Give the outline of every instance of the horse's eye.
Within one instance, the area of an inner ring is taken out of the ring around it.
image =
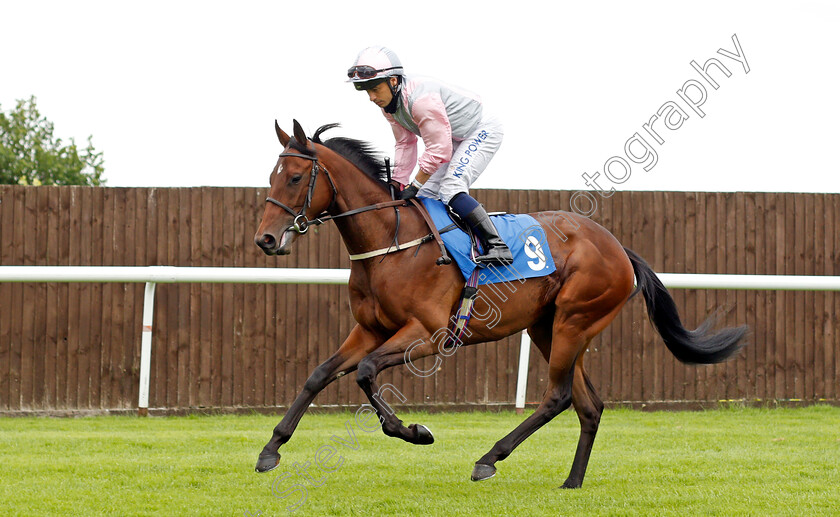
[[[288,182],[292,185],[296,185],[299,184],[302,178],[302,175],[294,175],[290,180],[290,182]]]

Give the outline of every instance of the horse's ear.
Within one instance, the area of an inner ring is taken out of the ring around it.
[[[306,147],[307,137],[303,129],[297,120],[293,118],[293,133],[296,140],[302,145]]]
[[[291,138],[281,129],[276,119],[275,122],[275,130],[279,140],[281,144],[285,147],[287,146]]]

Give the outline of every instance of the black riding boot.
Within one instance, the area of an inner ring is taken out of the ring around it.
[[[484,250],[484,254],[476,258],[476,262],[484,264],[488,264],[507,265],[513,263],[513,257],[511,251],[501,238],[496,228],[491,219],[483,207],[479,205],[465,217],[465,220],[474,232],[481,243]]]

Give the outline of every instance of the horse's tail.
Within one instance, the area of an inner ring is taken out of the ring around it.
[[[637,281],[636,292],[641,291],[646,303],[649,317],[668,348],[680,362],[691,364],[709,364],[722,362],[737,352],[744,344],[742,340],[749,329],[745,326],[726,328],[715,333],[710,331],[715,318],[711,317],[693,331],[688,330],[682,325],[675,303],[667,290],[650,266],[632,250],[624,248],[632,264]]]

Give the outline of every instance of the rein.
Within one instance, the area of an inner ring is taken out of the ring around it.
[[[306,212],[310,207],[319,171],[323,170],[330,184],[332,191],[332,198],[327,210],[334,205],[337,197],[338,191],[328,169],[319,162],[317,156],[306,155],[301,153],[283,152],[278,157],[297,157],[312,161],[312,166],[307,193],[301,209],[297,212],[280,201],[268,196],[265,200],[283,209],[294,217],[293,223],[290,228],[300,234],[305,234],[312,225],[316,226],[335,219],[351,216],[370,211],[393,207],[408,206],[415,206],[420,212],[430,229],[434,238],[439,245],[441,252],[441,256],[437,261],[438,266],[452,263],[439,232],[424,207],[416,199],[388,201],[349,210],[340,214],[332,215],[325,211],[312,220],[307,219]],[[409,243],[413,245],[418,245],[429,241],[428,236]],[[405,245],[399,246],[395,233],[395,252],[410,246]],[[388,247],[385,252],[389,252],[392,248]],[[397,232],[400,228],[398,223]]]

